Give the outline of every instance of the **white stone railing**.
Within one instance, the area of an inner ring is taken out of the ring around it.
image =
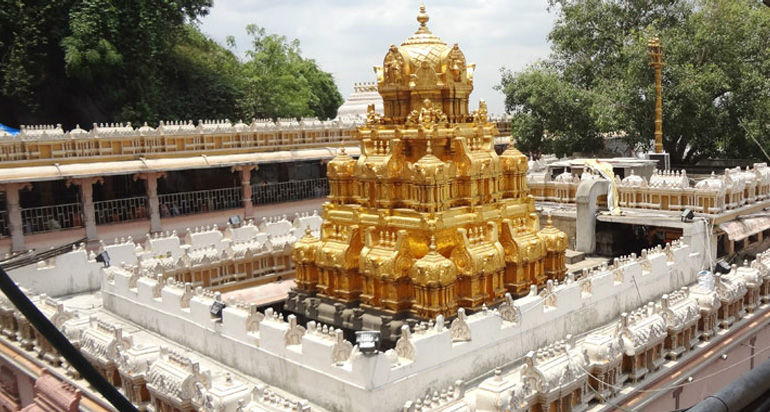
[[[83,227],[82,205],[79,203],[72,203],[30,208],[23,208],[21,211],[24,233],[32,233],[54,231],[65,229]]]
[[[616,183],[619,194],[618,203],[621,208],[680,211],[687,209],[704,214],[718,214],[752,204],[770,203],[770,170],[765,163],[756,163],[744,172],[725,168],[725,173],[701,180],[694,186],[690,186],[685,172],[663,171],[656,171],[649,181],[645,178],[631,175],[622,180],[616,177]],[[568,171],[553,179],[545,173],[532,173],[527,175],[527,184],[536,201],[574,204],[577,187],[583,182],[576,176],[570,176]]]
[[[147,207],[147,196],[139,196],[141,197],[123,198],[94,202],[95,216],[97,225],[147,219],[149,218],[149,213]]]
[[[312,198],[324,197],[329,194],[329,184],[327,178],[317,178],[315,179],[296,180],[285,182],[258,183],[252,185],[252,201],[254,205],[287,202]]]
[[[270,242],[272,250],[259,252],[258,257],[270,260],[270,256],[280,256],[283,262],[288,262],[290,250],[286,250],[295,241],[305,235],[305,228],[310,225],[313,236],[319,236],[321,220],[317,214],[296,214],[292,223],[284,217],[265,219],[258,226],[252,222],[247,222],[236,228],[228,226],[221,230],[215,226],[188,228],[184,239],[180,239],[176,231],[149,235],[143,244],[136,243],[131,237],[114,239],[111,243],[102,241],[99,251],[108,251],[112,265],[144,266],[162,268],[164,263],[175,269],[188,251],[194,251],[214,245],[219,257],[231,246],[254,240],[260,245]],[[59,296],[98,290],[101,281],[100,268],[104,265],[95,261],[96,254],[87,252],[81,244],[81,247],[51,259],[12,270],[10,274],[14,280],[22,286],[39,293],[45,293],[51,296]],[[195,268],[202,268],[199,263]],[[275,268],[267,267],[268,271]],[[211,265],[217,265],[215,260]]]
[[[234,187],[230,188],[225,188],[164,194],[158,196],[161,212],[161,217],[167,217],[237,208],[241,207],[241,187]]]
[[[7,135],[0,139],[0,166],[10,167],[20,165],[27,161],[66,163],[131,158],[138,156],[155,157],[166,156],[170,153],[183,153],[193,155],[204,153],[208,155],[220,153],[250,153],[256,151],[277,151],[304,148],[336,146],[343,142],[352,141],[356,128],[365,124],[365,118],[347,118],[331,121],[322,121],[312,118],[298,121],[294,119],[280,119],[275,123],[269,120],[253,120],[250,124],[238,123],[234,124],[227,120],[222,121],[174,122],[162,122],[157,129],[145,125],[136,129],[130,124],[95,124],[89,132],[78,127],[65,132],[60,125],[22,126],[20,133],[14,136]],[[505,117],[490,118],[490,122],[497,122],[500,134],[506,136],[510,134],[510,120]]]

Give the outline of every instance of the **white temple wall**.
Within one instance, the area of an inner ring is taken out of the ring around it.
[[[138,258],[135,252],[136,246],[134,242],[130,238],[126,241],[120,242],[115,242],[114,244],[103,246],[101,247],[108,253],[111,264],[118,265],[125,263],[131,265],[137,265]]]
[[[333,410],[367,410],[362,405],[370,405],[365,383],[362,378],[370,373],[353,373],[353,371],[369,371],[368,359],[356,359],[353,366],[339,367],[332,366],[331,349],[333,341],[305,334],[300,345],[286,347],[284,335],[289,323],[267,320],[262,322],[258,333],[246,332],[246,312],[238,308],[224,308],[222,322],[213,321],[208,311],[213,299],[195,297],[190,300],[190,308],[179,307],[183,290],[164,287],[159,298],[152,298],[153,279],[139,279],[136,290],[126,290],[129,278],[116,274],[114,285],[105,284],[103,299],[105,307],[125,318],[141,325],[183,345],[207,355],[245,373],[264,380],[274,386],[286,388]],[[382,359],[375,374],[383,374],[388,367],[388,362]],[[113,287],[124,292],[120,295],[113,293]]]
[[[515,301],[522,314],[519,323],[505,322],[494,309],[467,317],[471,341],[453,343],[450,329],[418,331],[413,334],[414,360],[396,357],[394,353],[369,356],[358,355],[336,367],[332,359],[332,348],[335,342],[328,336],[306,332],[299,345],[286,345],[286,336],[290,323],[269,317],[260,323],[258,332],[247,332],[248,309],[231,305],[224,310],[221,323],[212,319],[208,311],[214,296],[199,292],[191,298],[189,308],[180,307],[184,289],[182,285],[163,286],[160,299],[151,297],[156,279],[140,278],[135,289],[128,289],[129,274],[116,268],[113,283],[103,281],[103,298],[105,308],[191,348],[276,386],[290,389],[299,395],[332,410],[364,410],[374,404],[384,411],[400,411],[402,399],[413,399],[454,383],[459,378],[467,381],[500,366],[516,361],[528,351],[546,345],[571,333],[577,334],[613,321],[623,312],[635,309],[665,293],[695,282],[696,271],[700,269],[702,256],[685,245],[672,249],[673,261],[669,262],[666,254],[652,251],[646,259],[629,259],[619,262],[617,272],[611,268],[582,280],[555,286],[552,297],[528,296]]]
[[[704,257],[695,271],[704,269],[709,271],[717,261],[717,238],[711,226],[705,219],[701,220],[700,219],[690,224],[685,224],[683,228],[683,233],[682,240],[690,246],[692,251],[699,253]]]
[[[230,242],[224,242],[224,236],[222,232],[217,229],[216,224],[213,229],[194,233],[188,231],[185,237],[185,243],[194,249],[206,247],[213,245],[220,254],[227,246]]]
[[[171,236],[152,238],[148,238],[145,244],[146,251],[141,258],[147,258],[169,254],[175,260],[179,259],[184,253],[184,251],[181,247],[180,238],[175,234]]]
[[[9,274],[13,280],[23,288],[39,293],[44,293],[53,297],[73,294],[96,290],[99,288],[101,277],[100,268],[104,265],[88,258],[87,252],[83,249],[66,253],[49,260],[11,270]]]
[[[144,249],[138,248],[131,238],[118,240],[113,244],[100,247],[109,254],[111,265],[120,267],[123,263],[133,266],[139,265],[139,261],[169,254],[175,261],[185,254],[185,250],[214,246],[220,253],[236,240],[243,241],[253,239],[263,243],[269,240],[269,235],[250,221],[238,228],[226,227],[227,238],[216,227],[207,229],[201,228],[187,229],[190,245],[183,244],[175,232],[167,232],[165,236],[148,237]],[[35,264],[18,268],[9,272],[13,280],[26,289],[54,297],[94,291],[101,287],[101,276],[100,269],[104,264],[95,261],[86,250],[81,248]],[[273,222],[266,225],[271,232],[285,241],[292,231],[292,223],[280,218],[275,218]],[[317,216],[298,215],[296,219],[302,219],[301,224],[310,224],[312,228],[321,224],[315,222],[321,218]],[[292,244],[297,238],[289,237],[287,243]]]

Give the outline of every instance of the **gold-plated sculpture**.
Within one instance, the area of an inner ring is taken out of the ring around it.
[[[656,97],[656,109],[655,130],[654,134],[655,140],[655,153],[663,153],[662,136],[663,136],[662,127],[662,68],[664,65],[662,54],[662,47],[659,38],[655,37],[648,41],[649,66],[653,67],[655,71]]]
[[[359,128],[355,137],[361,141],[361,156],[356,161],[342,150],[328,163],[329,200],[324,206],[321,240],[306,236],[294,245],[293,255],[297,268],[295,293],[394,314],[412,313],[422,317],[455,315],[458,307],[473,309],[500,302],[507,291],[516,296],[526,294],[533,283],[542,288],[547,279],[561,279],[565,272],[566,235],[550,225],[542,230],[526,184],[527,158],[513,147],[498,156],[494,149],[495,124],[488,122],[486,105],[482,100],[478,110],[468,113],[468,98],[473,88],[473,65],[468,65],[458,46],[449,47],[427,28],[428,16],[423,5],[418,16],[420,28],[399,47],[391,46],[381,67],[376,67],[379,91],[384,101],[384,116],[370,114],[367,125]]]

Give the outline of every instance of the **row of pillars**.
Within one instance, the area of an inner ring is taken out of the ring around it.
[[[11,237],[11,251],[26,251],[22,217],[19,196],[20,190],[32,188],[30,183],[6,183],[0,185],[0,190],[6,193],[9,232]],[[78,185],[82,204],[84,226],[88,243],[95,242],[99,240],[96,224],[95,208],[93,200],[93,185],[103,183],[103,177],[89,177],[69,180],[66,185]],[[162,227],[158,194],[158,179],[165,177],[165,172],[153,172],[133,175],[135,179],[140,179],[144,181],[149,205],[150,225],[150,232],[153,233],[162,231]],[[240,172],[241,176],[242,196],[242,203],[244,210],[244,218],[252,217],[253,211],[251,180],[251,171],[257,169],[256,165],[233,166],[233,172]]]

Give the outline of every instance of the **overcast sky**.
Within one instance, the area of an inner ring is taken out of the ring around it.
[[[267,32],[283,35],[290,39],[299,39],[303,57],[315,59],[322,69],[333,74],[344,99],[353,91],[353,83],[376,80],[372,66],[381,64],[390,44],[400,45],[406,38],[415,32],[419,24],[416,19],[421,1],[319,0],[215,0],[209,14],[201,20],[201,30],[222,44],[228,35],[234,35],[239,55],[250,47],[245,30],[246,25],[253,23],[265,28]],[[552,27],[554,16],[547,11],[547,0],[451,0],[447,1],[424,1],[430,20],[427,25],[432,32],[448,44],[458,43],[468,62],[477,64],[470,109],[476,108],[479,97],[487,101],[490,113],[499,114],[504,110],[504,96],[493,88],[500,80],[499,69],[504,66],[515,71],[549,54],[549,46],[546,37]]]

